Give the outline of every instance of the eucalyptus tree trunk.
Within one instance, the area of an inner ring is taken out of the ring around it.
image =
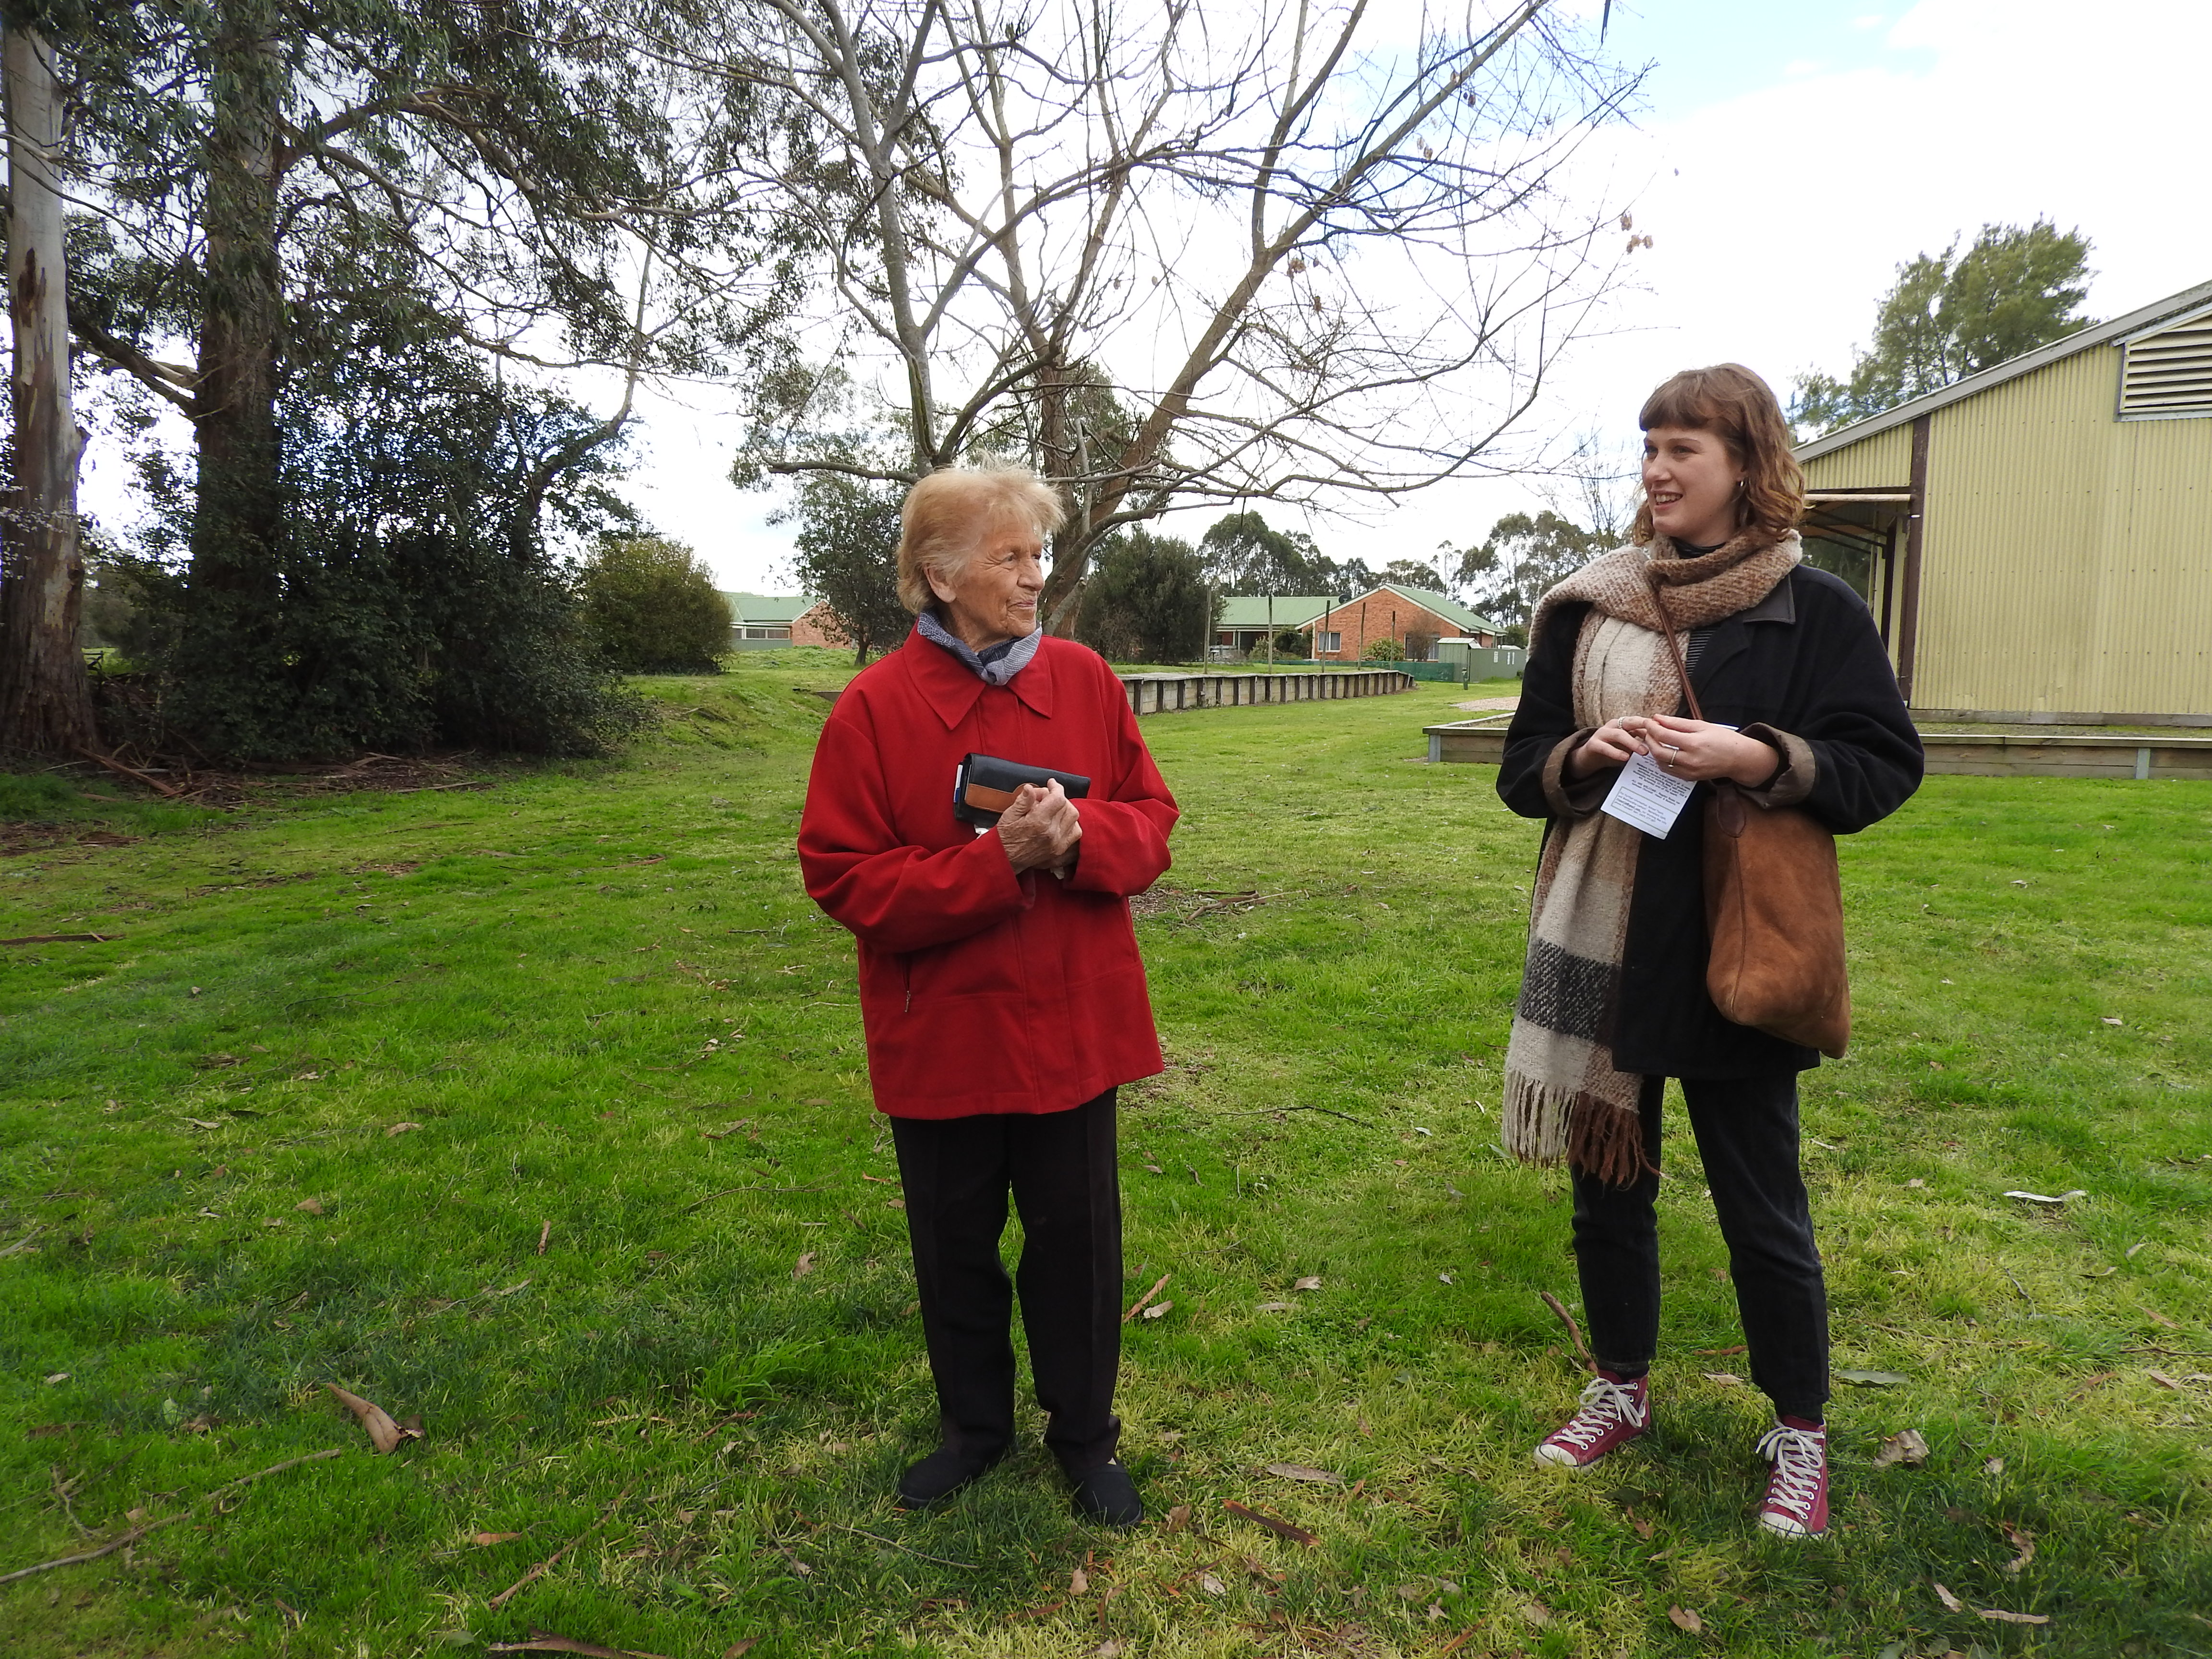
[[[9,207],[6,261],[13,342],[14,487],[5,503],[4,563],[0,563],[0,748],[64,753],[93,744],[95,735],[87,674],[77,636],[83,573],[76,504],[77,468],[82,441],[73,416],[62,201],[54,175],[63,117],[50,46],[35,30],[9,24],[1,43],[9,144]]]
[[[212,48],[213,119],[208,149],[204,214],[204,289],[195,415],[198,474],[191,545],[192,648],[230,656],[250,643],[273,611],[279,587],[278,550],[282,531],[276,376],[283,309],[277,238],[278,121],[288,70],[263,0],[223,0]]]

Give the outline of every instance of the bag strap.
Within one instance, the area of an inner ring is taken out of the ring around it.
[[[1664,599],[1661,585],[1646,572],[1646,582],[1662,623],[1662,629],[1676,666],[1683,692],[1692,718],[1704,721],[1704,717],[1674,624]]]
[[[1646,580],[1662,623],[1662,627],[1692,719],[1705,720],[1660,584],[1647,573]],[[1721,830],[1730,837],[1742,835],[1747,820],[1741,787],[1729,778],[1717,778],[1708,783],[1715,797],[1714,805]]]

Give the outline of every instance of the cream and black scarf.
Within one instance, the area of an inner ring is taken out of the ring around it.
[[[1630,1185],[1646,1167],[1637,1109],[1642,1076],[1614,1069],[1612,1043],[1641,831],[1598,811],[1556,823],[1546,841],[1534,886],[1524,979],[1506,1058],[1505,1151],[1527,1162],[1552,1163],[1565,1155],[1574,1167],[1615,1185]],[[1778,541],[1746,533],[1708,554],[1680,559],[1663,536],[1646,548],[1626,546],[1597,559],[1545,595],[1531,623],[1531,647],[1560,606],[1587,604],[1572,662],[1572,710],[1577,727],[1589,729],[1625,715],[1674,714],[1682,702],[1680,682],[1649,585],[1654,578],[1668,587],[1668,615],[1679,629],[1705,627],[1759,603],[1801,562],[1802,544],[1794,532]]]

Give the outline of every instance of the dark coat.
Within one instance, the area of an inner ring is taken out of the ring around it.
[[[1784,752],[1784,769],[1764,788],[1745,793],[1765,805],[1801,805],[1838,835],[1853,833],[1893,813],[1916,791],[1923,774],[1923,749],[1865,603],[1838,577],[1801,564],[1760,604],[1715,624],[1692,677],[1705,719],[1754,731]],[[1808,1068],[1820,1063],[1817,1052],[1726,1020],[1713,1006],[1704,982],[1709,952],[1702,876],[1704,805],[1710,791],[1701,785],[1663,841],[1644,836],[1638,854],[1612,1046],[1618,1069],[1648,1075],[1729,1079]],[[1563,759],[1589,734],[1575,721],[1571,680],[1576,646],[1589,605],[1558,609],[1533,644],[1497,784],[1501,799],[1517,814],[1547,819],[1547,836],[1597,810],[1620,769],[1603,769],[1583,780],[1567,780]]]
[[[1177,808],[1143,743],[1120,680],[1094,652],[1051,637],[1006,687],[988,687],[971,669],[915,632],[902,647],[860,674],[839,697],[817,745],[800,827],[798,852],[808,895],[857,937],[860,994],[875,1103],[892,1116],[926,1118],[1065,1110],[1161,1068],[1162,1060],[1127,901],[1165,872]],[[1089,796],[1075,804],[1084,830],[1073,872],[1063,881],[1042,872],[1014,872],[996,832],[980,835],[952,815],[954,771],[969,751],[1089,776]]]

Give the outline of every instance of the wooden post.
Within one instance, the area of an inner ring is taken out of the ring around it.
[[[1897,668],[1899,687],[1908,706],[1912,702],[1916,667],[1931,423],[1931,416],[1924,414],[1915,420],[1911,428],[1911,495],[1897,642]]]

